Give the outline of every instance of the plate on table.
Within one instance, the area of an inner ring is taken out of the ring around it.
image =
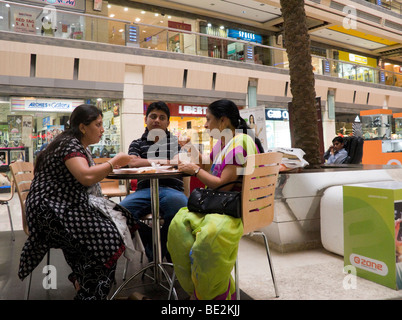
[[[173,172],[177,172],[177,169],[175,169],[171,166],[159,166],[155,167],[149,166],[148,167],[128,168],[113,169],[113,173],[146,173]]]

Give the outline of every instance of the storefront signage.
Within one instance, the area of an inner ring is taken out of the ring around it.
[[[53,6],[57,8],[64,9],[72,10],[76,11],[85,12],[85,0],[24,0],[20,2],[22,2],[32,4],[38,4],[46,6]]]
[[[167,103],[168,107],[170,111],[170,116],[189,117],[205,117],[207,108],[207,105],[187,105],[175,103]],[[144,116],[146,113],[146,111],[149,105],[149,103],[145,103],[144,106]]]
[[[266,109],[266,120],[276,120],[280,121],[289,120],[289,112],[285,109]]]
[[[31,111],[54,112],[72,112],[75,107],[83,103],[83,101],[78,100],[46,99],[22,98],[11,98],[11,107],[12,111]]]
[[[258,43],[262,43],[262,37],[261,35],[257,35],[253,33],[249,32],[242,31],[240,30],[228,29],[228,37],[239,39],[247,41],[257,42]]]
[[[25,101],[25,109],[27,110],[42,111],[47,111],[52,112],[59,111],[63,112],[68,111],[72,111],[73,107],[72,102],[68,101],[49,101],[37,100],[35,101]]]
[[[207,107],[205,106],[193,106],[183,105],[179,105],[178,113],[181,114],[200,115],[205,115],[206,113]]]
[[[191,31],[191,25],[189,24],[183,23],[172,21],[168,21],[168,27],[171,28],[183,30],[187,31]]]
[[[349,56],[349,60],[352,62],[354,62],[362,64],[367,64],[367,57],[357,55],[353,54],[350,53]]]

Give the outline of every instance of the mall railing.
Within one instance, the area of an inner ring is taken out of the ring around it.
[[[397,13],[400,14],[402,14],[402,3],[399,1],[393,0],[366,0],[366,1],[382,7]]]
[[[42,7],[0,0],[0,31],[14,32],[58,38],[74,41],[86,41],[116,45],[136,47],[146,49],[166,51],[199,56],[237,61],[246,63],[259,64],[277,68],[288,69],[288,61],[285,49],[242,40],[227,38],[184,30],[133,22],[101,16],[80,13],[57,9],[51,6]],[[320,56],[312,55],[312,64],[315,73],[333,77],[386,85],[402,87],[402,73],[327,58]]]

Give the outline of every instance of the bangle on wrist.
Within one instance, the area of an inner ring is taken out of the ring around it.
[[[198,176],[197,175],[199,172],[201,168],[199,166],[194,172],[194,176]]]
[[[107,160],[109,161],[106,161],[110,166],[112,173],[114,168],[114,167],[112,163],[110,162],[112,161]]]

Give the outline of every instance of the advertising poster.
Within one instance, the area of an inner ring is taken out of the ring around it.
[[[402,289],[402,244],[400,230],[402,207],[402,182],[377,182],[343,187],[344,203],[344,265],[356,267],[356,275],[396,290]]]
[[[14,30],[15,32],[26,33],[34,34],[36,33],[35,24],[35,19],[33,15],[34,14],[19,11],[14,13]]]
[[[266,136],[265,111],[265,107],[256,107],[254,108],[240,109],[240,114],[246,122],[250,128],[254,130],[255,136],[259,138],[265,150],[269,149],[268,148]]]

